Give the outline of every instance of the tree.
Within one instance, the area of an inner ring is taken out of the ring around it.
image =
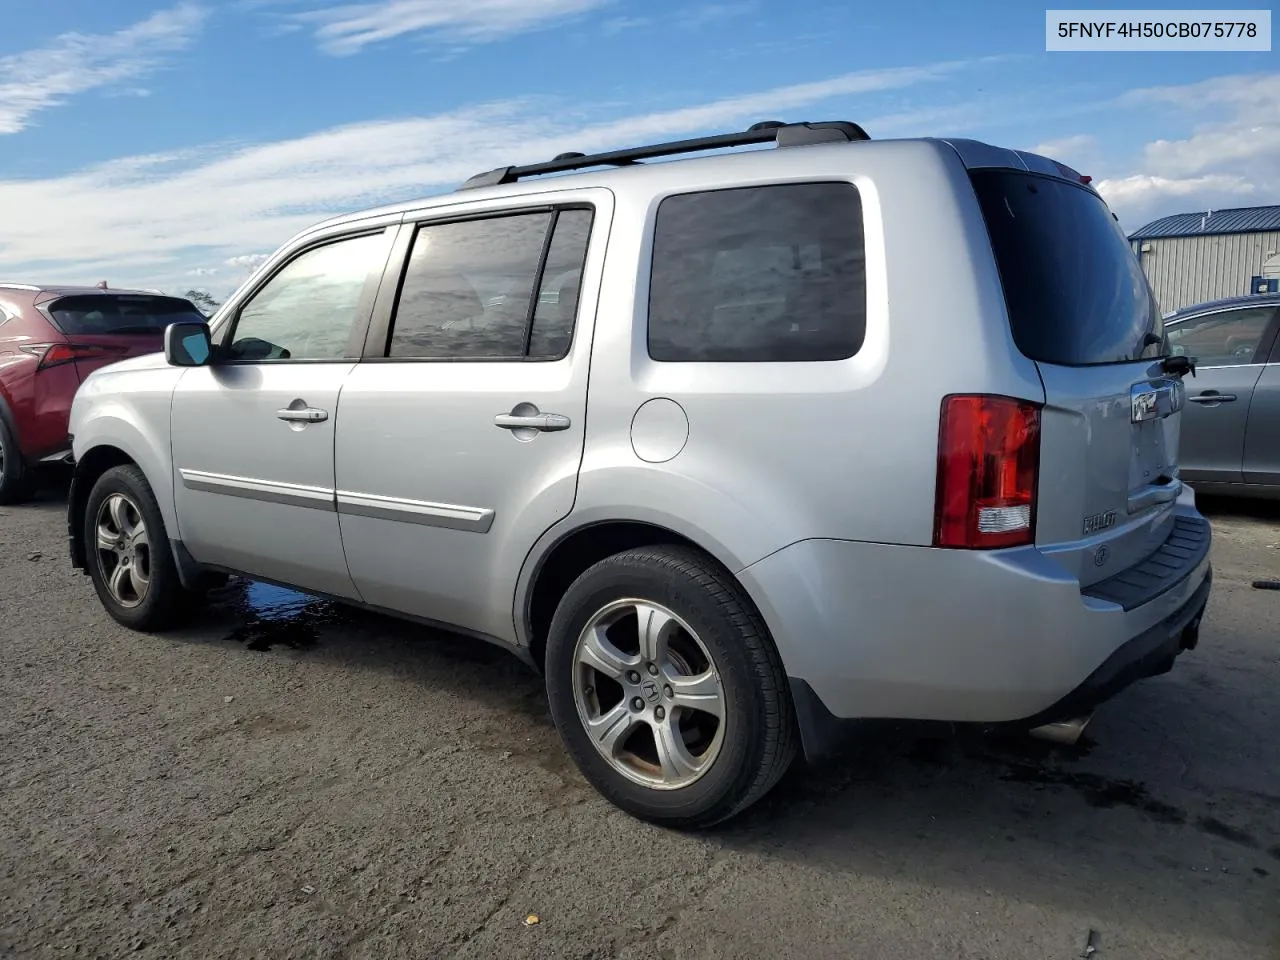
[[[207,317],[212,316],[213,314],[220,305],[219,301],[206,291],[197,289],[190,289],[183,296],[189,300]]]

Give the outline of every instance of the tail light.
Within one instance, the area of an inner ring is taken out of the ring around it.
[[[27,344],[20,347],[22,351],[39,358],[37,371],[83,359],[100,359],[119,355],[125,351],[120,348],[97,345],[88,345],[67,343],[43,344]]]
[[[934,534],[935,547],[986,549],[1026,545],[1034,542],[1035,504],[1039,461],[1040,405],[1023,400],[991,395],[950,395],[943,399],[939,435]]]

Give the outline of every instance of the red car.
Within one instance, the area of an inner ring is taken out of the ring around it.
[[[76,287],[46,287],[0,283],[0,504],[19,502],[32,492],[35,471],[40,465],[69,459],[68,417],[75,392],[91,371],[116,361],[162,350],[164,327],[177,320],[205,320],[191,301],[148,292]]]

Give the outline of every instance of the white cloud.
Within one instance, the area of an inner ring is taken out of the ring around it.
[[[1086,134],[1077,134],[1058,139],[1043,142],[1031,148],[1030,152],[1068,163],[1074,158],[1093,155],[1097,145],[1096,139],[1092,135]]]
[[[1208,104],[1230,104],[1240,107],[1253,107],[1274,99],[1280,91],[1280,73],[1259,73],[1221,76],[1191,84],[1137,89],[1130,92],[1123,98],[1128,104],[1165,103],[1188,108],[1202,108]]]
[[[63,34],[44,47],[0,58],[0,134],[13,134],[25,128],[37,112],[63,104],[71,96],[132,81],[157,69],[165,55],[185,48],[199,31],[207,13],[200,7],[185,2],[114,33],[94,35],[71,32]]]
[[[1224,76],[1192,84],[1133,91],[1121,100],[1123,106],[1150,111],[1171,107],[1183,121],[1202,121],[1182,138],[1162,138],[1147,144],[1133,173],[1105,178],[1097,185],[1130,229],[1167,214],[1242,205],[1280,202],[1280,73]]]
[[[675,20],[679,26],[689,29],[697,29],[707,25],[747,15],[757,11],[759,7],[757,0],[743,0],[743,2],[708,3],[689,7],[677,14]]]
[[[1112,206],[1124,207],[1163,201],[1169,198],[1194,198],[1202,200],[1211,196],[1224,199],[1231,198],[1230,202],[1240,202],[1257,191],[1255,185],[1241,177],[1221,174],[1209,174],[1195,177],[1175,178],[1139,174],[1126,177],[1103,179],[1097,185]],[[1197,203],[1192,209],[1207,209],[1224,204],[1220,203]]]
[[[269,258],[270,254],[247,254],[231,257],[224,261],[226,265],[236,269],[251,271],[255,269]]]
[[[541,28],[610,4],[614,0],[376,0],[376,2],[342,4],[296,14],[294,20],[313,29],[322,49],[338,56],[358,53],[367,46],[407,35],[414,35],[437,41],[479,43],[500,40]]]
[[[198,267],[186,272],[188,276],[204,277],[215,276],[219,272],[217,268],[210,268]]]
[[[607,19],[601,24],[601,31],[606,35],[613,36],[631,30],[645,28],[653,25],[654,21],[648,17],[640,17],[620,16]]]
[[[127,157],[60,177],[40,180],[0,181],[0,208],[6,211],[6,230],[0,234],[0,272],[25,279],[72,281],[108,271],[114,280],[157,286],[180,283],[187,270],[213,261],[244,270],[256,265],[247,250],[272,250],[290,235],[331,213],[427,194],[431,187],[456,184],[481,170],[505,164],[540,160],[568,150],[591,151],[715,130],[739,129],[756,120],[780,116],[837,98],[905,88],[954,75],[965,63],[944,64],[852,73],[820,81],[771,89],[685,108],[606,120],[578,114],[570,120],[561,105],[532,101],[512,101],[469,107],[438,116],[337,127],[296,139],[251,146],[199,148],[176,153]]]

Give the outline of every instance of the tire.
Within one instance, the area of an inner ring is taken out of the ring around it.
[[[675,828],[703,828],[730,818],[762,797],[776,784],[795,758],[798,734],[786,676],[765,625],[733,577],[703,553],[685,547],[661,546],[628,550],[589,567],[566,591],[551,622],[546,651],[546,685],[552,716],[567,749],[585,778],[610,802],[640,819]],[[641,647],[641,621],[660,625],[656,642]],[[676,702],[707,704],[710,708],[684,706]]]
[[[92,487],[86,503],[83,532],[88,570],[101,602],[111,617],[124,626],[143,632],[157,632],[173,626],[188,608],[191,595],[181,586],[163,520],[153,492],[142,471],[131,464],[108,469]],[[118,550],[107,551],[99,547],[99,524],[108,532],[117,533]],[[112,576],[122,562],[129,567],[118,586],[113,586]],[[139,586],[145,578],[145,591]],[[113,512],[113,503],[121,512]]]
[[[16,504],[26,501],[34,492],[35,486],[31,472],[26,465],[14,434],[4,416],[0,416],[0,505]]]

